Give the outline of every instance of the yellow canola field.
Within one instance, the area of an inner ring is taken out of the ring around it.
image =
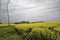
[[[26,30],[30,28],[48,28],[51,27],[49,28],[54,27],[59,27],[59,28],[54,28],[57,29],[55,30],[60,29],[60,24],[60,22],[45,22],[41,23],[36,23],[24,24],[17,24],[15,27],[18,29]]]

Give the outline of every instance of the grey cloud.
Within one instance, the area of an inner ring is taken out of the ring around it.
[[[43,20],[43,21],[52,21],[55,20],[56,21],[56,20],[60,20],[60,1],[59,0],[22,0],[22,3],[19,3],[15,5],[18,5],[19,7],[16,6],[17,7],[14,14],[18,14],[13,17],[19,18],[15,20],[23,21],[22,20],[28,20],[28,21],[40,21],[40,20]],[[20,5],[20,4],[23,4],[23,5]],[[12,19],[14,21],[13,18]],[[30,5],[30,8],[29,5]],[[34,5],[32,6],[32,5]],[[20,0],[21,1],[21,0]],[[19,4],[19,5],[18,4]],[[18,9],[17,9],[18,8]]]
[[[9,8],[10,20],[11,22],[20,21],[26,20],[27,21],[53,21],[60,20],[60,0],[17,0],[19,1],[15,0],[10,0]]]

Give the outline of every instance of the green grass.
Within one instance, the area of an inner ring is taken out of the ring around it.
[[[21,40],[21,37],[18,35],[17,34],[14,27],[0,27],[0,40]]]

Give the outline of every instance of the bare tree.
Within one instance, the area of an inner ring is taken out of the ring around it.
[[[2,22],[1,15],[1,0],[0,1],[0,22]]]
[[[7,12],[8,22],[8,26],[10,26],[10,20],[9,15],[8,6],[10,2],[10,0],[7,0]]]
[[[8,22],[8,26],[10,26],[9,11],[8,11],[8,6],[10,2],[10,0],[0,0],[0,22],[2,18],[5,22]],[[5,11],[7,14],[5,14]],[[4,15],[6,15],[4,16]],[[5,16],[7,16],[5,17]],[[6,19],[6,18],[8,18]],[[2,12],[1,12],[2,11]]]

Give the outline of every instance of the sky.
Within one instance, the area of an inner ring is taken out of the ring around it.
[[[11,22],[15,22],[24,21],[55,21],[60,20],[60,0],[10,0],[9,6],[8,7],[10,19]]]

